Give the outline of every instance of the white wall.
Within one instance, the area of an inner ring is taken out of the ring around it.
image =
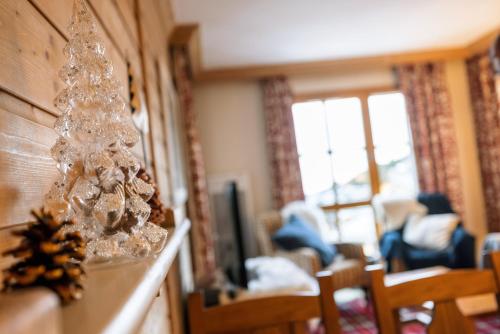
[[[265,127],[260,84],[256,81],[225,81],[223,82],[203,83],[195,85],[194,94],[194,108],[197,113],[204,158],[208,177],[224,174],[247,174],[251,185],[254,218],[260,213],[271,209],[272,202],[269,167],[267,163],[268,159],[266,148]]]
[[[460,60],[447,62],[445,67],[452,108],[454,113],[454,124],[458,148],[458,152],[460,167],[460,171],[464,202],[464,223],[466,228],[471,232],[478,237],[478,246],[481,240],[487,232],[485,208],[481,180],[479,162],[475,136],[475,131],[466,68],[464,61]]]

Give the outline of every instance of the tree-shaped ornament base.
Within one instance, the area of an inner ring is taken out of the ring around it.
[[[97,35],[95,20],[83,0],[75,0],[73,16],[69,28],[70,38],[63,51],[68,60],[59,73],[59,77],[68,85],[55,99],[55,105],[62,113],[55,123],[54,127],[59,136],[51,151],[60,172],[60,176],[46,196],[45,205],[57,220],[74,220],[77,224],[67,227],[79,231],[87,241],[87,260],[92,261],[119,257],[138,257],[147,256],[160,250],[166,242],[167,230],[148,222],[150,208],[147,202],[154,192],[153,187],[135,176],[141,166],[130,150],[139,140],[139,136],[120,92],[120,86],[113,76],[113,68],[111,62],[105,57],[103,44]]]

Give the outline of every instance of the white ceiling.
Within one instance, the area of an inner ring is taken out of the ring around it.
[[[500,0],[173,0],[175,17],[178,22],[200,23],[204,68],[211,68],[335,59],[428,49],[465,46],[489,31],[500,25]]]

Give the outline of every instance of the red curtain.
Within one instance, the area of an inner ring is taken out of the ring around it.
[[[273,194],[274,206],[279,209],[291,201],[300,200],[304,199],[300,170],[299,160],[294,131],[292,110],[293,96],[287,81],[285,77],[274,77],[263,80],[264,108],[266,127],[266,133],[273,185]]]
[[[188,176],[190,187],[190,197],[188,203],[190,217],[192,221],[193,258],[194,262],[195,279],[199,285],[206,285],[211,281],[215,272],[215,260],[208,192],[206,179],[204,162],[200,140],[196,123],[196,116],[192,107],[192,82],[190,74],[190,68],[187,53],[184,48],[179,47],[173,49],[173,59],[174,77],[180,104],[187,152]]]
[[[495,87],[495,78],[492,63],[487,52],[473,56],[467,60],[467,68],[471,98],[476,130],[476,138],[479,155],[481,174],[482,178],[483,192],[485,199],[488,228],[490,232],[496,232],[500,231],[500,126],[500,119],[498,99]]]
[[[447,195],[452,203],[454,208],[457,212],[462,213],[463,207],[463,201],[459,170],[458,154],[453,122],[453,116],[446,82],[444,63],[425,63],[398,66],[397,71],[401,90],[405,96],[412,134],[419,181],[420,191],[429,192],[441,192]]]

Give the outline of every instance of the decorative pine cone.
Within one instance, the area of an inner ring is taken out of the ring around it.
[[[64,304],[73,300],[81,298],[83,287],[81,283],[84,273],[81,263],[85,256],[85,244],[79,232],[64,232],[61,227],[74,223],[70,221],[57,222],[52,215],[42,208],[39,212],[31,211],[35,219],[26,229],[15,231],[13,235],[22,237],[20,245],[3,253],[4,256],[11,255],[19,260],[9,268],[4,270],[3,291],[8,291],[31,286],[45,286],[56,292]]]
[[[166,227],[166,215],[167,209],[160,200],[160,196],[159,191],[157,186],[154,182],[151,177],[144,168],[141,168],[136,176],[139,178],[153,186],[155,190],[153,195],[147,203],[151,208],[151,212],[149,217],[149,221],[159,226]]]

